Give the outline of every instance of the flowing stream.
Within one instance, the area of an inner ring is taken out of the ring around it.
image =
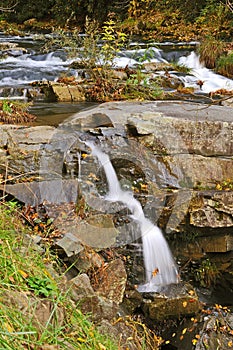
[[[131,218],[136,221],[139,225],[141,233],[142,241],[144,262],[146,274],[146,280],[145,284],[139,286],[138,289],[141,292],[156,292],[160,291],[162,287],[174,283],[178,283],[178,270],[168,245],[160,229],[156,226],[148,219],[145,216],[140,202],[136,200],[131,192],[122,190],[115,171],[108,155],[103,152],[91,142],[85,142],[87,146],[91,148],[93,156],[97,157],[105,172],[109,191],[105,198],[106,199],[113,202],[122,202],[131,212]]]

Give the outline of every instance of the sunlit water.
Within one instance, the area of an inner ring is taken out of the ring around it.
[[[131,212],[131,218],[136,221],[139,225],[141,233],[142,241],[144,262],[146,274],[146,279],[145,284],[139,286],[138,289],[141,292],[155,292],[160,291],[163,286],[178,282],[178,272],[177,267],[168,245],[160,229],[145,217],[142,207],[139,201],[135,199],[132,193],[127,191],[122,190],[115,171],[108,155],[104,153],[91,142],[85,142],[91,148],[93,156],[97,157],[105,172],[109,191],[105,198],[106,199],[114,202],[119,201],[126,205]]]

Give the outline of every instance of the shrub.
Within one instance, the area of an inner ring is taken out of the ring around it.
[[[233,52],[232,52],[228,55],[221,56],[217,59],[216,66],[216,72],[229,78],[233,78]]]
[[[206,68],[212,69],[216,67],[216,63],[217,59],[221,56],[223,56],[226,51],[226,44],[223,42],[212,37],[209,37],[204,40],[201,43],[198,49],[198,52],[200,56],[200,61],[205,64]]]

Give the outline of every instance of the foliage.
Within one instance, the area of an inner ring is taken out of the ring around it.
[[[15,124],[33,122],[36,118],[36,117],[28,112],[28,109],[30,105],[30,103],[21,102],[17,101],[6,100],[2,100],[0,103],[0,122],[11,124]]]
[[[71,302],[67,291],[62,292],[60,289],[60,281],[63,277],[52,277],[50,272],[51,268],[48,266],[57,264],[56,257],[50,255],[48,250],[42,255],[40,250],[36,248],[32,240],[29,237],[34,233],[29,229],[24,227],[19,217],[19,205],[15,202],[8,202],[1,201],[0,206],[0,262],[1,266],[0,279],[0,348],[9,350],[40,349],[44,348],[65,349],[71,348],[94,349],[109,349],[113,350],[118,348],[108,338],[99,334],[95,328],[79,310]],[[46,296],[47,302],[51,304],[51,308],[46,324],[37,323],[36,309],[43,307]],[[61,310],[65,316],[62,324],[57,321]],[[19,305],[17,297],[13,302],[9,299],[17,295],[21,297]],[[26,312],[26,308],[30,308],[31,314]],[[24,305],[22,301],[24,297],[27,305]]]
[[[36,18],[38,20],[44,19],[49,17],[51,14],[51,9],[54,3],[54,0],[40,0],[32,1],[28,2],[23,0],[17,0],[16,2],[15,0],[16,6],[14,7],[14,11],[6,13],[5,15],[8,20],[15,21],[19,23],[21,23],[27,20],[32,18]],[[3,0],[3,4],[5,7],[12,3],[12,1]]]
[[[233,53],[231,53],[227,55],[223,55],[218,58],[216,62],[216,72],[229,78],[233,78]]]
[[[103,27],[102,28],[103,32],[102,33],[101,39],[103,40],[103,44],[100,52],[104,59],[104,63],[106,64],[110,63],[111,65],[117,53],[122,48],[123,48],[125,44],[127,39],[127,35],[125,33],[117,31],[116,28],[116,24],[111,18],[110,20],[105,22]]]
[[[198,52],[200,56],[200,61],[204,63],[206,67],[212,69],[216,67],[216,62],[219,57],[223,55],[226,49],[226,44],[223,42],[214,38],[215,37],[206,37],[201,43],[198,49]]]
[[[213,263],[212,263],[208,258],[203,260],[198,268],[193,269],[193,273],[195,280],[199,285],[203,287],[207,287],[207,288],[215,284],[217,280],[217,279],[220,275],[220,273],[215,264]]]

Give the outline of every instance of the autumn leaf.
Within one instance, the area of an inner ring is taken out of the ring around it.
[[[187,307],[187,301],[185,301],[184,300],[183,305],[184,308]]]
[[[12,333],[14,331],[10,324],[6,322],[3,323],[5,329],[10,333]]]
[[[10,282],[14,283],[15,281],[14,277],[13,276],[9,276],[9,278]]]
[[[233,341],[229,341],[228,343],[228,347],[232,348],[233,344]]]
[[[188,293],[189,295],[193,296],[195,294],[194,290],[189,290]]]
[[[29,276],[28,275],[25,271],[21,270],[18,270],[18,271],[23,278],[25,279]]]
[[[182,331],[183,336],[187,331],[187,328],[184,328]]]
[[[157,277],[155,276],[159,273],[159,269],[157,267],[156,270],[155,268],[153,272],[152,270],[152,276],[155,277]]]
[[[85,343],[86,341],[86,339],[79,337],[77,339],[78,342]]]

